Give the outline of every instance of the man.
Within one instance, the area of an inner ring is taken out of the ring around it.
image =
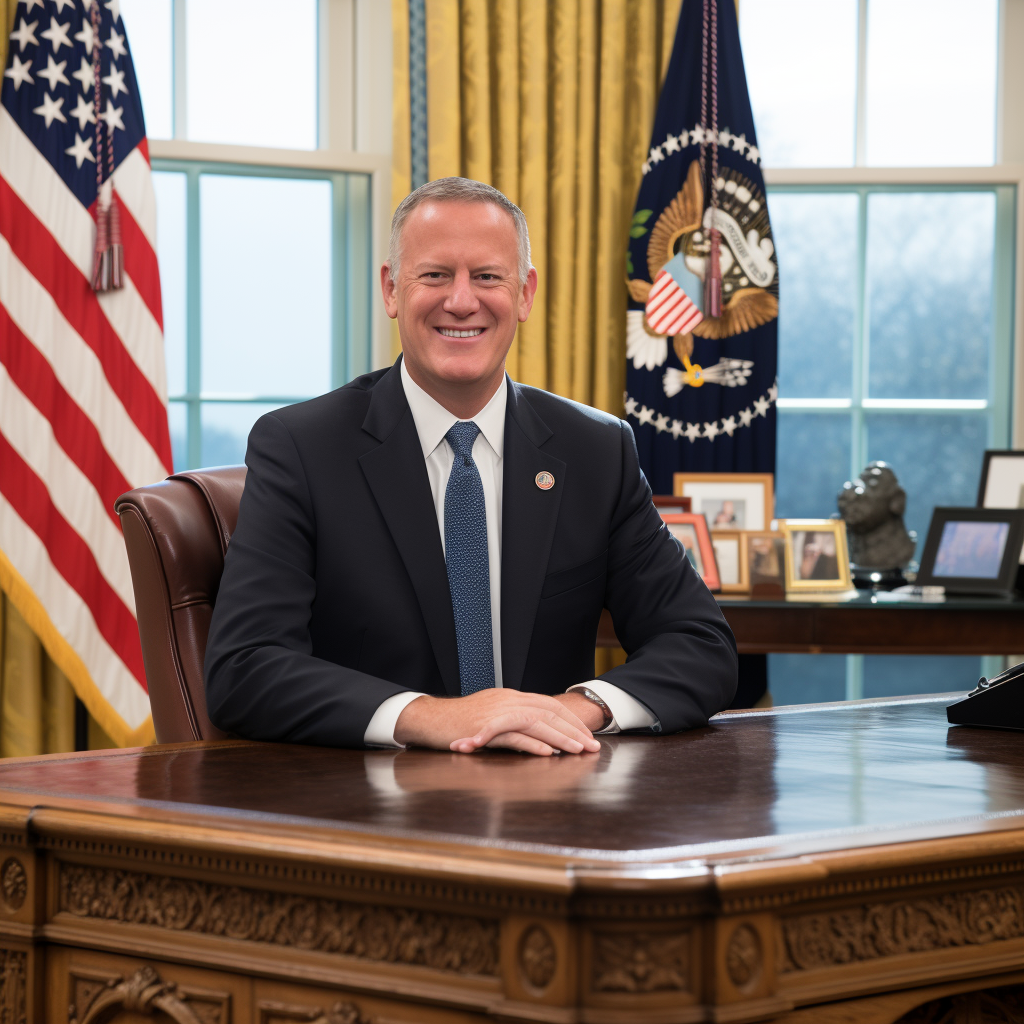
[[[400,330],[404,356],[390,369],[372,372],[321,398],[267,414],[252,428],[247,454],[248,475],[211,625],[206,660],[208,712],[219,728],[253,738],[351,747],[416,745],[469,753],[487,745],[544,755],[598,750],[594,732],[636,729],[658,732],[697,726],[728,704],[736,688],[736,650],[731,632],[715,602],[662,524],[639,466],[631,429],[613,417],[508,380],[503,367],[518,324],[528,318],[537,286],[525,220],[517,207],[492,187],[453,177],[423,186],[405,199],[394,215],[388,262],[380,269],[384,303]],[[629,661],[594,681],[594,651],[599,615],[608,606]]]

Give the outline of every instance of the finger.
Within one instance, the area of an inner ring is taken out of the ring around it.
[[[547,732],[540,738],[569,752],[576,753],[584,749],[586,736],[567,722],[551,713],[537,709],[525,709],[519,708],[491,718],[471,739],[478,746],[484,746],[501,733],[510,732],[532,732],[532,726],[546,718]],[[555,736],[561,737],[557,742],[552,742]]]
[[[569,753],[579,753],[589,749],[588,744],[598,742],[579,733],[575,736],[566,734],[564,729],[557,727],[564,724],[559,718],[548,722],[540,718],[529,726],[518,730],[523,733]]]
[[[540,740],[520,732],[501,733],[486,745],[491,748],[509,749],[540,756],[551,756],[561,751]]]

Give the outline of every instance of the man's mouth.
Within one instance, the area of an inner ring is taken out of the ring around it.
[[[442,335],[452,338],[469,338],[477,336],[483,332],[484,328],[480,327],[465,329],[455,329],[443,327],[438,327],[437,329]]]

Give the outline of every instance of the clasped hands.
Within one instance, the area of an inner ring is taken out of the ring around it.
[[[553,696],[502,688],[488,688],[465,697],[442,698],[425,695],[409,703],[398,718],[394,734],[398,743],[470,753],[485,747],[510,749],[541,756],[563,753],[597,752],[601,745],[591,732],[603,723],[603,714],[598,706],[576,691]]]

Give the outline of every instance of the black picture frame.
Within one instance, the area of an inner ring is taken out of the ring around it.
[[[992,463],[994,459],[1022,459],[1021,473],[1022,481],[1024,481],[1024,450],[1004,449],[997,450],[986,450],[984,454],[977,499],[977,507],[982,508],[1007,507],[1021,507],[1017,505],[1006,506],[1002,505],[986,505],[986,494],[988,486]]]
[[[921,559],[921,565],[916,581],[917,585],[942,586],[950,593],[1010,595],[1014,589],[1020,552],[1024,541],[1024,509],[986,509],[974,507],[935,507]],[[943,575],[935,575],[934,569],[944,528],[949,522],[977,522],[1006,523],[1009,527],[997,576],[993,578]]]

